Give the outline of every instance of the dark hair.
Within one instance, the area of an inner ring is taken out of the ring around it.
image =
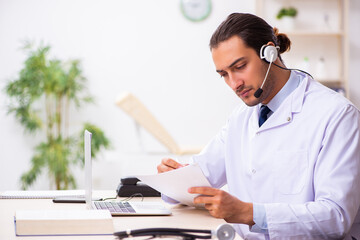
[[[280,54],[286,51],[290,50],[291,42],[286,34],[279,33],[277,28],[273,28],[265,21],[261,18],[257,16],[251,14],[245,13],[231,13],[224,22],[222,22],[213,34],[210,41],[210,49],[217,48],[220,43],[227,40],[235,35],[240,37],[244,42],[247,46],[253,48],[257,53],[260,57],[260,50],[263,45],[269,42],[273,42],[275,46],[279,46],[279,52]]]

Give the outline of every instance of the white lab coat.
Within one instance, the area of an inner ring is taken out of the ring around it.
[[[220,187],[228,183],[228,191],[242,201],[260,203],[264,204],[269,235],[260,234],[250,231],[247,225],[239,224],[234,225],[238,233],[245,239],[324,239],[332,238],[341,239],[351,239],[349,232],[360,240],[360,215],[354,220],[359,210],[360,200],[360,119],[359,110],[345,98],[308,77],[296,72],[304,79],[299,86],[287,97],[281,105],[259,129],[258,122],[258,108],[243,105],[236,109],[229,118],[227,124],[199,155],[193,156],[193,161],[198,162],[209,181],[214,187]]]

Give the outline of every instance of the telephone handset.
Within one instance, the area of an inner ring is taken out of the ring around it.
[[[117,193],[119,197],[129,197],[135,194],[140,194],[145,197],[160,197],[161,193],[147,185],[141,182],[138,178],[129,176],[131,177],[129,177],[121,178],[121,181],[117,189]]]
[[[140,180],[138,178],[134,177],[124,177],[126,178],[121,178],[121,184],[126,185],[136,185]]]

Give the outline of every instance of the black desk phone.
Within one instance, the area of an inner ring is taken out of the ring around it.
[[[121,178],[121,181],[117,188],[117,193],[119,197],[129,197],[133,195],[139,193],[143,195],[141,196],[148,197],[160,197],[161,193],[147,185],[143,183],[141,183],[139,179],[135,177],[124,177],[126,178]]]

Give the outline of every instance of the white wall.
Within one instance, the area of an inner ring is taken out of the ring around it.
[[[42,41],[52,46],[52,55],[64,60],[77,57],[82,60],[84,72],[89,81],[89,90],[96,98],[96,104],[85,108],[72,119],[74,131],[78,130],[82,121],[90,121],[100,126],[111,139],[113,148],[103,153],[98,162],[104,163],[100,168],[104,168],[100,173],[104,175],[109,171],[117,183],[120,175],[127,174],[129,167],[122,167],[128,161],[124,154],[137,151],[137,140],[133,123],[114,103],[116,96],[124,91],[129,91],[138,96],[181,145],[204,145],[219,129],[225,123],[226,117],[235,105],[239,101],[225,85],[215,72],[208,47],[209,38],[219,23],[232,11],[253,11],[253,4],[234,0],[213,1],[213,12],[205,22],[193,23],[185,19],[181,14],[178,0],[134,0],[130,1],[120,0],[90,1],[83,0],[0,0],[0,88],[4,87],[6,80],[15,79],[26,56],[21,50],[22,40],[29,39],[38,42]],[[1,134],[0,169],[0,190],[15,189],[19,187],[18,179],[23,172],[28,169],[33,147],[41,140],[41,136],[33,137],[25,134],[13,116],[6,115],[6,99],[3,92],[0,92],[0,130]],[[144,133],[146,150],[163,152],[153,157],[155,163],[168,154],[165,149],[152,138]],[[45,175],[33,188],[48,188]],[[143,155],[133,164],[135,169],[150,157]],[[150,172],[157,168],[155,164]],[[112,168],[107,170],[103,165]]]
[[[178,0],[107,0],[99,1],[77,0],[0,0],[0,88],[3,89],[7,80],[16,78],[26,56],[20,49],[25,38],[39,43],[41,41],[52,46],[52,55],[63,60],[77,58],[82,60],[84,72],[89,81],[89,90],[96,98],[96,104],[84,108],[72,119],[73,131],[78,130],[82,121],[90,121],[100,126],[112,140],[113,149],[103,152],[94,166],[94,184],[95,188],[113,189],[117,184],[121,176],[137,173],[146,173],[155,172],[155,166],[162,157],[170,156],[160,144],[144,131],[143,139],[147,150],[159,153],[148,155],[139,153],[134,125],[128,116],[115,106],[114,101],[117,95],[124,91],[130,91],[140,98],[173,136],[180,145],[204,145],[219,129],[225,122],[227,116],[239,101],[218,76],[215,72],[208,46],[209,38],[217,26],[231,12],[254,12],[254,1],[238,0],[213,0],[213,11],[208,19],[199,23],[188,22],[181,14]],[[0,190],[18,189],[20,175],[28,169],[33,147],[42,140],[41,136],[33,137],[23,133],[22,128],[14,121],[14,117],[6,114],[6,96],[0,91]],[[356,69],[359,65],[359,30],[358,26],[360,9],[359,1],[352,0],[350,32],[352,49],[350,75],[351,98],[360,106],[360,91]],[[44,189],[49,188],[45,173],[33,188]],[[75,169],[80,187],[82,186],[82,170]]]

